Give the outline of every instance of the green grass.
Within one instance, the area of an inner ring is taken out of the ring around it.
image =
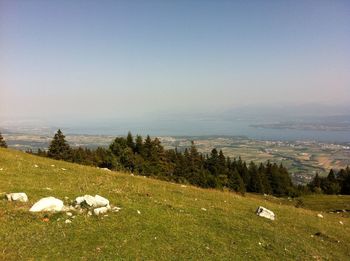
[[[27,192],[30,203],[17,203],[0,200],[0,260],[103,260],[181,260],[185,259],[198,260],[313,260],[321,259],[338,260],[350,260],[350,223],[348,218],[333,214],[323,213],[323,219],[317,217],[318,212],[268,200],[262,196],[252,195],[241,196],[233,193],[209,190],[176,184],[114,172],[32,156],[18,151],[0,149],[0,192]],[[98,194],[109,199],[112,204],[123,208],[119,213],[108,213],[107,217],[77,215],[70,225],[63,222],[67,217],[65,213],[48,214],[49,222],[42,221],[46,214],[41,213],[33,214],[27,210],[41,197],[54,196],[63,200],[66,195],[71,199],[84,194]],[[255,215],[255,210],[260,204],[275,212],[277,219],[272,221]],[[40,166],[35,169],[34,164]],[[313,235],[320,232],[319,236]]]

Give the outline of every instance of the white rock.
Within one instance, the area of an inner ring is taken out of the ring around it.
[[[101,168],[101,169],[106,171],[111,172],[111,170],[107,168]]]
[[[321,214],[317,214],[317,217],[322,218],[323,218],[323,215]]]
[[[345,224],[341,221],[338,222],[342,225]]]
[[[184,185],[181,185],[182,188],[186,188],[188,186]]]
[[[256,214],[259,216],[264,217],[271,220],[275,220],[275,215],[272,211],[265,208],[261,206],[260,205],[256,211]]]
[[[113,212],[117,212],[122,209],[119,207],[113,207],[112,210]]]
[[[0,171],[4,170],[2,169],[4,168],[0,168]]]
[[[56,166],[52,164],[51,167],[55,167]]]
[[[95,195],[95,206],[98,207],[109,206],[109,200],[105,198],[98,195]]]
[[[66,171],[66,169],[65,168],[61,168],[61,170]]]
[[[141,212],[138,210],[137,211],[137,212],[140,216]]]
[[[66,215],[70,217],[74,215],[70,212],[65,213],[68,214]]]
[[[205,208],[201,208],[202,211],[207,211],[207,209]]]
[[[35,164],[34,167],[36,168],[40,167],[39,166]]]
[[[84,203],[84,202],[89,206],[95,208],[101,207],[105,207],[109,206],[109,200],[105,198],[98,195],[94,195],[96,196],[94,197],[90,195],[84,195],[86,196],[78,197],[75,200],[76,204],[80,205]]]
[[[97,215],[103,214],[107,213],[109,209],[106,207],[98,207],[100,208],[95,208],[94,210],[94,214]]]
[[[6,194],[7,199],[10,201],[15,201],[26,202],[28,201],[28,197],[27,197],[26,193],[21,192],[19,193],[12,193]]]
[[[47,197],[41,199],[33,205],[29,211],[33,212],[50,211],[62,211],[64,207],[63,202],[63,201],[53,197]]]
[[[72,223],[72,221],[68,219],[66,220],[65,221],[66,224]]]

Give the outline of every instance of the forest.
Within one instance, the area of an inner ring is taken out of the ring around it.
[[[134,138],[130,131],[126,137],[116,137],[108,148],[89,149],[80,147],[76,148],[70,147],[62,131],[58,130],[54,136],[47,151],[38,149],[34,154],[59,160],[63,160],[75,163],[128,172],[138,175],[147,176],[164,180],[206,188],[225,189],[242,193],[249,192],[265,194],[271,194],[277,196],[288,196],[295,197],[302,194],[313,193],[336,194],[350,194],[350,168],[341,169],[337,172],[331,169],[327,177],[321,177],[317,174],[307,186],[297,186],[293,185],[288,171],[283,165],[269,162],[257,164],[253,162],[248,163],[239,158],[227,158],[222,151],[213,148],[209,154],[199,153],[193,140],[190,147],[181,152],[176,149],[165,150],[158,138],[151,139],[149,135],[145,139],[139,135]],[[1,135],[1,146],[7,146]]]

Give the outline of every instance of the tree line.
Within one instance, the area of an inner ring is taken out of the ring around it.
[[[165,150],[158,138],[153,139],[148,135],[145,139],[139,135],[135,137],[129,132],[127,136],[115,138],[108,148],[89,149],[80,147],[76,148],[70,147],[62,131],[58,130],[50,144],[47,151],[39,149],[35,154],[60,160],[114,170],[120,170],[170,181],[189,184],[205,188],[227,188],[232,191],[271,194],[278,196],[296,196],[307,193],[342,194],[350,194],[350,170],[349,166],[336,172],[332,168],[327,177],[320,177],[318,173],[307,186],[294,186],[287,170],[283,165],[269,162],[257,164],[253,162],[247,163],[240,158],[230,158],[225,156],[223,152],[214,148],[209,154],[203,154],[198,151],[194,143],[183,151],[176,149]],[[0,132],[0,147],[8,147]]]
[[[225,156],[223,152],[214,148],[209,154],[205,154],[199,153],[193,141],[190,148],[180,151],[176,149],[165,150],[158,138],[151,139],[149,135],[145,139],[139,135],[135,137],[129,132],[126,137],[119,137],[115,138],[108,148],[98,148],[94,150],[86,148],[71,148],[67,142],[61,130],[58,130],[49,146],[48,151],[38,150],[37,155],[46,156],[51,158],[116,170],[128,171],[139,175],[150,176],[161,179],[174,182],[190,184],[205,188],[217,188],[221,189],[225,188],[242,193],[249,192],[272,194],[280,196],[289,195],[295,195],[297,190],[293,185],[287,170],[282,164],[278,165],[277,164],[268,162],[257,165],[253,162],[247,163],[240,158],[234,159]]]
[[[331,194],[339,194],[350,195],[350,169],[348,165],[345,169],[341,169],[337,172],[335,172],[331,169],[327,177],[320,177],[318,173],[317,172],[314,178],[308,185],[308,186],[312,192],[318,193]]]

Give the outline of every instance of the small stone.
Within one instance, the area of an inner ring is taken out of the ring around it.
[[[36,168],[40,167],[39,166],[35,164],[34,167]]]
[[[181,185],[182,188],[186,188],[188,186],[184,185]]]
[[[0,168],[0,171],[4,170],[2,169],[4,168]]]
[[[92,212],[90,211],[89,210],[87,214],[90,216],[92,215]]]
[[[202,211],[207,211],[207,209],[205,208],[201,208]]]
[[[52,164],[51,167],[55,167],[56,166]]]
[[[342,225],[345,224],[341,221],[338,222]]]
[[[61,168],[61,170],[66,171],[66,169],[65,168]]]
[[[261,247],[262,243],[261,242],[258,243]]]
[[[137,211],[137,212],[140,216],[141,212],[138,210]]]
[[[260,205],[256,211],[256,214],[261,217],[263,217],[271,220],[275,220],[275,215],[273,211],[272,213],[272,211],[261,206]]]
[[[72,221],[68,219],[66,220],[65,221],[66,224],[72,223]]]
[[[74,215],[70,212],[65,213],[68,214],[66,215],[70,217]]]
[[[12,193],[6,194],[6,197],[8,201],[13,201],[26,202],[28,201],[28,197],[25,192],[22,192],[18,193]]]
[[[113,207],[112,210],[113,212],[117,212],[122,209],[118,207]]]
[[[317,213],[317,217],[322,218],[323,218],[323,215],[319,213],[318,215]]]
[[[101,207],[99,208],[95,208],[94,210],[94,214],[97,215],[103,214],[107,213],[109,209],[106,207]]]

